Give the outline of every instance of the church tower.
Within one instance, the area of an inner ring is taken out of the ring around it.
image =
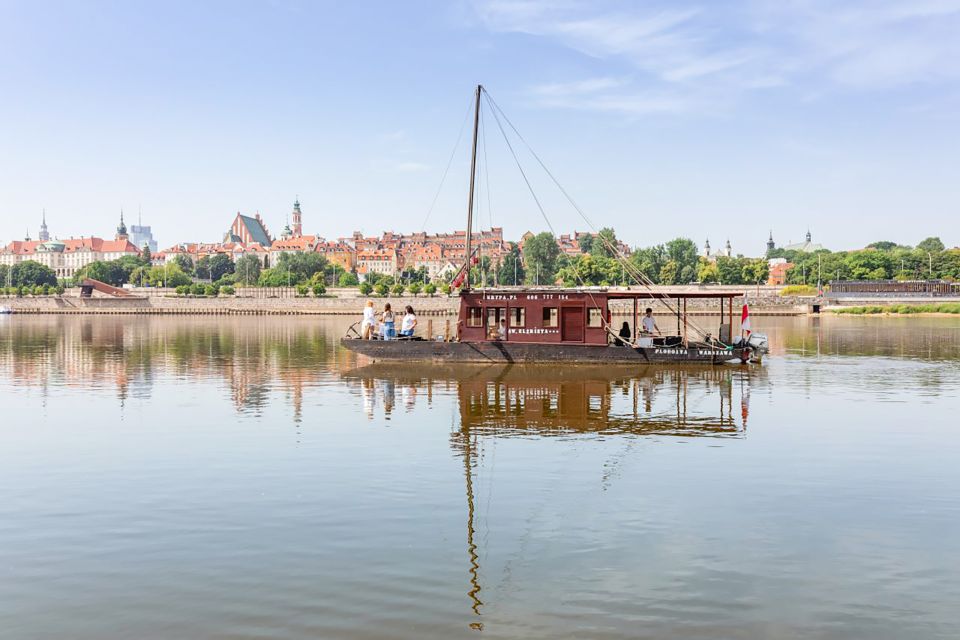
[[[711,249],[710,243],[708,238],[707,238],[704,245],[704,257],[709,258]]]
[[[725,256],[728,257],[732,257],[732,247],[729,238],[728,238],[725,245]]]
[[[291,233],[292,237],[302,237],[302,215],[298,197],[295,201],[292,216],[292,226]]]
[[[39,234],[38,239],[42,242],[46,242],[50,240],[50,237],[45,219],[45,208],[42,215],[42,222],[40,226]]]
[[[807,243],[811,243],[812,242],[812,238],[810,230],[808,229],[805,238]]]
[[[775,249],[775,245],[774,240],[772,236],[772,230],[770,230],[768,240],[766,246],[767,255],[769,256]]]
[[[116,240],[128,240],[128,235],[127,228],[124,222],[123,213],[121,208],[120,221],[118,227],[117,226]]]

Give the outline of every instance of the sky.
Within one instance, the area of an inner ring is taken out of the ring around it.
[[[815,241],[835,250],[857,248],[881,239],[910,244],[936,234],[949,246],[960,245],[960,0],[891,0],[663,1],[487,0],[439,2],[181,2],[0,0],[0,244],[37,234],[42,210],[55,237],[112,236],[122,208],[128,225],[141,215],[164,248],[178,242],[219,240],[237,212],[262,214],[273,234],[280,234],[296,197],[302,204],[305,231],[332,239],[352,233],[443,231],[465,228],[470,136],[468,111],[475,86],[481,82],[523,139],[483,101],[477,225],[503,227],[507,239],[550,228],[560,234],[589,228],[529,152],[533,150],[594,227],[611,226],[632,246],[650,246],[681,235],[719,247],[729,238],[736,253],[760,255],[770,230],[778,244],[800,241],[809,228]],[[515,160],[499,128],[511,134]]]

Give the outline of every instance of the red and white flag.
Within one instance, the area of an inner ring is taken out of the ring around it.
[[[744,303],[742,308],[741,323],[741,331],[749,338],[751,332],[751,324],[748,305],[746,295],[744,298]]]

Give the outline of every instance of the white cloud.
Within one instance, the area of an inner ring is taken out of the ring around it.
[[[799,95],[823,94],[840,89],[859,91],[891,90],[921,84],[931,86],[960,79],[960,0],[849,0],[842,4],[826,0],[743,0],[742,4],[635,3],[546,0],[477,0],[474,5],[478,19],[490,31],[528,34],[591,57],[614,75],[541,84],[530,91],[545,105],[643,112],[685,111],[699,108],[715,110],[717,103],[730,103],[752,91],[795,89]]]

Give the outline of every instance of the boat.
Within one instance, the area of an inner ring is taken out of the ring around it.
[[[476,88],[473,124],[473,138],[465,246],[465,260],[453,282],[460,290],[456,331],[440,336],[386,340],[363,339],[353,326],[340,342],[345,348],[375,361],[501,363],[639,364],[715,364],[760,362],[767,349],[767,337],[744,329],[736,338],[733,331],[734,299],[746,297],[744,292],[712,291],[667,291],[657,288],[613,247],[609,248],[641,286],[637,288],[573,287],[507,287],[471,289],[470,266],[479,262],[471,243],[481,96],[484,92],[482,85]],[[638,328],[640,302],[656,302],[676,317],[676,332],[639,333]],[[710,299],[719,304],[721,322],[715,331],[702,328],[687,315],[687,301]],[[632,317],[631,336],[623,338],[611,329],[615,316],[610,303],[618,307],[617,317]],[[743,314],[749,312],[744,301]]]
[[[0,306],[0,315],[8,315],[13,313],[13,309],[8,306]]]

